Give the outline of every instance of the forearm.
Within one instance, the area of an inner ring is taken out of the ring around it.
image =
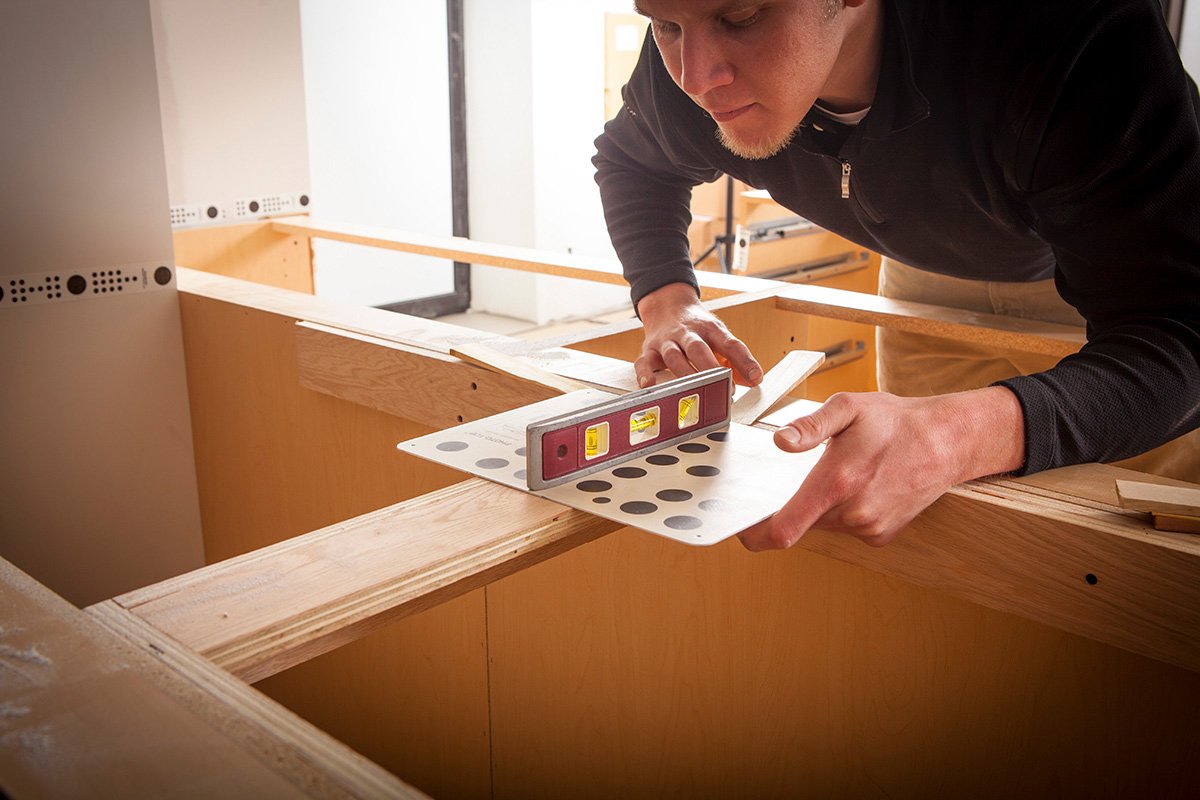
[[[635,306],[648,294],[668,284],[681,283],[697,285],[691,262],[687,228],[691,221],[690,202],[690,186],[684,183],[673,185],[663,183],[598,155],[594,161],[597,167],[596,178],[610,238],[630,287]]]
[[[976,478],[1019,471],[1025,463],[1025,428],[1024,415],[1020,402],[1013,392],[1001,385],[942,396],[940,407],[935,410],[935,418],[942,421],[945,446],[950,454],[948,464],[956,466],[957,474],[949,474],[949,485]]]
[[[1112,461],[1142,453],[1200,426],[1200,333],[1178,322],[1171,331],[1129,326],[1124,334],[1111,333],[1046,372],[1002,381],[1018,395],[1026,417],[1027,456],[1022,474],[1090,461]]]

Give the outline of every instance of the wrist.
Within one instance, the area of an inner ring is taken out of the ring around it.
[[[638,317],[644,319],[648,315],[652,317],[662,309],[677,309],[684,306],[699,302],[698,290],[691,283],[677,282],[664,285],[645,295],[637,302],[635,309]]]

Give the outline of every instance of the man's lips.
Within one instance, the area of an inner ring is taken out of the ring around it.
[[[754,103],[740,107],[724,111],[709,111],[710,116],[718,123],[725,123],[737,118],[750,109]]]

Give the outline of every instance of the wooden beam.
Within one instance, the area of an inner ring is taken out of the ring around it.
[[[515,571],[615,529],[616,525],[511,489],[473,480],[117,598],[118,604],[245,679],[255,680],[338,646],[390,621]],[[1200,668],[1200,544],[1152,532],[1144,523],[1117,510],[1109,511],[1020,490],[1002,482],[980,481],[956,487],[932,505],[889,547],[875,550],[845,535],[811,531],[798,547],[853,563],[1199,672]]]
[[[0,671],[4,676],[0,715],[4,744],[0,749],[0,781],[6,795],[19,798],[172,796],[204,798],[216,796],[290,797],[425,797],[421,794],[271,700],[149,628],[132,631],[101,608],[87,615],[8,563],[0,559]]]
[[[372,226],[315,219],[305,216],[276,218],[272,222],[273,228],[281,233],[333,240],[478,264],[623,286],[627,285],[617,261],[542,251],[534,249],[480,242],[460,237],[435,236]],[[786,284],[744,276],[698,271],[697,276],[705,299],[746,292],[755,292]]]
[[[891,329],[989,345],[999,348],[1062,357],[1078,351],[1087,340],[1081,328],[1000,315],[991,315],[927,304],[895,300],[869,294],[807,285],[791,287],[780,292],[777,302],[779,308],[806,314],[874,325]]]
[[[114,598],[118,605],[244,680],[253,682],[324,653],[388,624],[616,530],[620,525],[496,484],[474,479]]]

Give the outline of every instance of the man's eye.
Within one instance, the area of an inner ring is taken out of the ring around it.
[[[671,35],[678,33],[679,27],[676,23],[660,20],[652,20],[652,25],[656,36]]]
[[[723,17],[722,20],[727,26],[735,28],[744,28],[749,27],[757,22],[761,15],[760,10],[756,10],[744,12],[738,14]]]

